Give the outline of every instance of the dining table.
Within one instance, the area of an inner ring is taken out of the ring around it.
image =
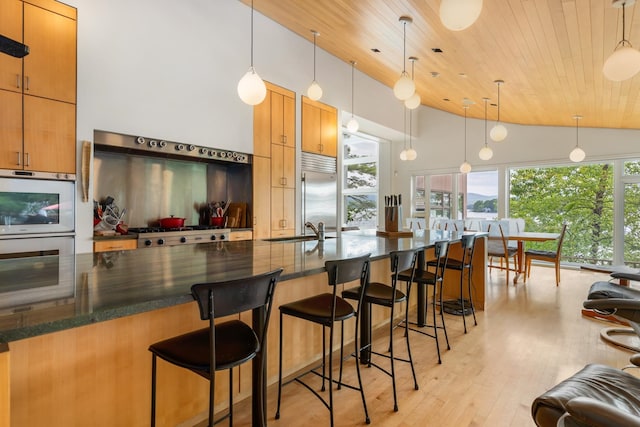
[[[521,275],[525,274],[524,261],[524,247],[526,242],[540,242],[551,241],[559,239],[561,233],[549,232],[525,231],[518,231],[518,232],[510,234],[506,236],[509,241],[517,241],[517,268],[515,276],[513,280],[514,285],[516,285]]]

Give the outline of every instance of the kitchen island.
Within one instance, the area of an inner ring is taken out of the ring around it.
[[[25,291],[31,293],[31,300],[20,298],[15,306],[5,300],[0,313],[0,342],[9,346],[0,359],[1,377],[8,380],[0,392],[6,398],[0,404],[0,412],[7,414],[3,425],[116,425],[141,426],[149,423],[151,355],[147,350],[150,343],[205,326],[189,292],[192,284],[236,278],[285,268],[275,294],[274,306],[327,290],[324,261],[372,254],[372,280],[388,280],[388,253],[393,250],[424,247],[440,239],[458,240],[457,234],[439,231],[426,231],[412,238],[388,239],[363,232],[349,232],[325,241],[279,242],[250,241],[226,242],[73,255],[73,261],[60,259],[60,263],[71,268],[75,264],[75,282],[63,290],[42,286],[34,280],[14,279]],[[158,425],[174,425],[184,421],[196,423],[205,417],[208,385],[202,379],[167,364],[161,364],[158,375]],[[321,355],[316,333],[309,333],[307,325],[292,324],[286,333],[295,338],[299,351],[287,353],[286,372],[291,373],[317,360]],[[486,256],[483,239],[478,239],[478,267],[474,276],[474,299],[479,309],[483,309]],[[235,385],[237,399],[251,395],[251,366],[242,366]],[[271,345],[268,351],[267,384],[277,381],[277,346]],[[274,344],[278,339],[278,315],[271,318],[268,341]],[[225,406],[227,382],[222,379],[219,383],[219,410]],[[375,327],[384,323],[385,312],[375,309],[373,320]],[[250,313],[244,313],[241,318],[250,320]]]

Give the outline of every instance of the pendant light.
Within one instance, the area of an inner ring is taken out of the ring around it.
[[[242,101],[249,105],[256,105],[261,103],[266,97],[266,86],[264,82],[256,72],[253,65],[253,19],[254,13],[253,0],[251,1],[251,37],[250,60],[250,67],[247,73],[242,77],[237,86],[237,91],[239,96]]]
[[[395,84],[393,89],[395,97],[403,101],[411,97],[415,91],[415,84],[406,71],[406,25],[412,23],[412,18],[408,16],[400,16],[399,21],[403,23],[403,70],[400,77]]]
[[[351,61],[351,66],[352,64],[351,71],[351,117],[347,124],[347,129],[351,132],[357,132],[359,128],[359,122],[355,119],[354,114],[354,73],[355,69],[356,61]]]
[[[313,59],[313,80],[311,84],[307,90],[307,95],[311,100],[315,101],[319,100],[322,96],[323,92],[316,80],[316,40],[320,33],[314,30],[311,30],[313,37],[314,42]]]
[[[408,161],[412,161],[416,159],[417,158],[417,154],[416,150],[412,147],[412,114],[413,110],[409,109],[409,147],[406,151],[406,158]]]
[[[439,12],[440,19],[443,25],[450,30],[455,31],[459,31],[467,28],[475,22],[481,13],[483,5],[483,0],[441,0]]]
[[[583,149],[580,148],[578,142],[578,123],[582,116],[578,115],[574,115],[573,117],[576,121],[576,143],[575,147],[571,152],[569,156],[570,160],[577,163],[583,161],[586,155]]]
[[[400,160],[402,161],[406,161],[407,159],[407,155],[406,130],[406,115],[407,109],[404,105],[403,108],[403,115],[404,113],[403,120],[403,125],[404,129],[403,138],[404,140],[403,149],[400,154]]]
[[[616,46],[613,53],[608,57],[603,66],[603,73],[606,78],[612,81],[624,81],[636,75],[640,70],[640,52],[632,47],[631,43],[625,39],[625,6],[634,4],[636,0],[613,0],[611,5],[615,8],[622,8],[622,40]]]
[[[483,98],[484,104],[484,146],[480,149],[479,154],[479,158],[482,160],[490,160],[493,156],[493,150],[488,146],[487,137],[487,105],[490,98]]]
[[[464,161],[459,168],[461,173],[466,174],[470,172],[472,168],[471,164],[467,160],[466,156],[467,148],[467,112],[469,105],[465,103],[463,106],[464,110]]]
[[[500,86],[505,82],[502,80],[495,80],[494,82],[498,87],[498,96],[497,109],[498,109],[496,125],[491,129],[490,134],[491,139],[495,142],[502,142],[506,137],[508,132],[505,126],[500,123]]]
[[[416,90],[413,95],[404,101],[406,107],[411,110],[416,109],[421,103],[421,97]],[[411,62],[412,66],[411,80],[414,81],[414,87],[415,85],[415,63],[419,58],[412,56],[408,58]]]

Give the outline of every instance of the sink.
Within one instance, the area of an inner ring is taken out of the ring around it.
[[[317,240],[317,237],[314,235],[301,235],[297,236],[291,236],[271,238],[261,239],[269,242],[284,242],[282,243],[291,242],[295,242],[310,241]],[[324,239],[335,238],[334,236],[328,236]]]

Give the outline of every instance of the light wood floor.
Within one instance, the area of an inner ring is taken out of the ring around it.
[[[585,364],[595,362],[621,367],[627,364],[631,353],[604,343],[599,336],[600,330],[610,324],[582,317],[580,311],[590,285],[596,280],[609,280],[607,274],[562,269],[560,287],[555,286],[553,269],[534,266],[531,278],[524,284],[506,286],[504,272],[492,271],[487,291],[487,310],[478,314],[478,326],[471,326],[467,335],[463,333],[461,317],[445,315],[452,349],[443,351],[442,364],[438,366],[433,339],[415,333],[410,336],[420,390],[414,391],[409,365],[396,363],[400,412],[394,412],[390,378],[375,369],[362,369],[366,397],[372,425],[395,427],[414,426],[534,426],[530,414],[530,404],[534,398],[558,382],[582,368]],[[274,420],[277,389],[271,386],[268,391],[268,425],[273,426],[329,426],[328,411],[312,394],[298,384],[292,383],[283,388],[283,401],[280,420]],[[343,389],[334,393],[337,426],[365,426],[359,392]],[[236,405],[234,425],[250,426],[250,406],[248,400]],[[401,330],[396,330],[394,346],[405,354]],[[373,342],[381,352],[387,346],[385,336],[380,336]],[[346,364],[347,380],[354,381],[354,365],[351,361]],[[469,326],[473,318],[467,317]]]

